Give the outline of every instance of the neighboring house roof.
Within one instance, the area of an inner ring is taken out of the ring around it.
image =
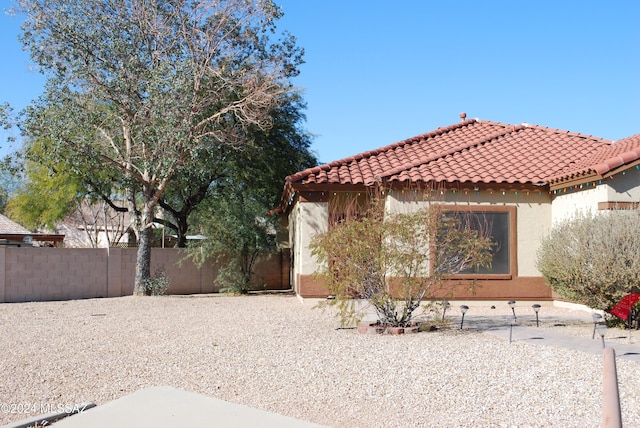
[[[0,234],[22,234],[27,235],[32,233],[32,232],[1,214],[0,215]]]
[[[577,174],[585,174],[604,170],[599,165],[621,156],[633,152],[636,160],[640,154],[640,138],[632,139],[622,146],[601,138],[529,124],[514,125],[471,119],[371,151],[299,172],[286,178],[288,183],[304,185],[319,184],[360,184],[369,185],[377,181],[439,182],[549,184],[553,180],[562,180]]]
[[[55,246],[62,241],[65,235],[53,234],[34,233],[8,218],[0,213],[0,240],[6,240],[30,243],[30,241],[53,242]],[[30,240],[24,240],[28,237]]]

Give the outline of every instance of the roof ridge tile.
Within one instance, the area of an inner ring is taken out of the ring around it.
[[[588,134],[585,134],[566,130],[562,130],[557,128],[549,127],[535,124],[523,123],[524,127],[531,128],[540,129],[544,131],[555,133],[563,135],[574,136],[597,141],[600,141],[604,143],[611,143],[611,141],[606,139]]]

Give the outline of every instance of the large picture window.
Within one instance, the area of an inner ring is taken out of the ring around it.
[[[461,227],[468,227],[485,236],[490,237],[494,244],[492,264],[487,269],[483,267],[465,270],[459,274],[466,276],[481,277],[488,276],[510,278],[515,272],[516,261],[515,220],[515,207],[464,207],[457,206],[446,208],[446,215],[457,217]]]

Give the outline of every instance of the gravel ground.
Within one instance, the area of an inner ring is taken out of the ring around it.
[[[130,297],[59,302],[0,304],[0,339],[2,380],[0,384],[0,424],[31,417],[48,408],[89,401],[102,404],[148,386],[167,385],[333,427],[540,427],[596,427],[601,425],[602,357],[579,352],[505,340],[479,331],[505,322],[511,312],[507,306],[492,309],[472,306],[465,318],[465,330],[458,329],[459,315],[451,311],[451,329],[402,336],[358,334],[354,329],[337,329],[337,321],[329,313],[313,308],[314,302],[281,295],[248,296]],[[623,418],[626,426],[637,426],[640,419],[640,371],[636,362],[617,360]],[[571,334],[591,336],[588,313],[544,306],[540,313],[541,328],[556,328]],[[532,310],[530,314],[519,316],[522,323],[535,323]],[[609,331],[608,336],[629,334]]]

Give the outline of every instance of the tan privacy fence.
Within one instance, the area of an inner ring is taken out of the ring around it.
[[[51,248],[0,247],[0,303],[9,302],[60,300],[106,297],[118,297],[132,294],[135,275],[136,248],[83,249]],[[166,294],[196,294],[217,292],[220,290],[213,284],[219,267],[210,262],[199,268],[186,258],[184,250],[152,248],[151,271],[153,275],[160,268],[172,282]],[[273,290],[289,289],[289,254],[287,250],[274,253],[258,262],[256,270],[257,276],[266,289]]]

